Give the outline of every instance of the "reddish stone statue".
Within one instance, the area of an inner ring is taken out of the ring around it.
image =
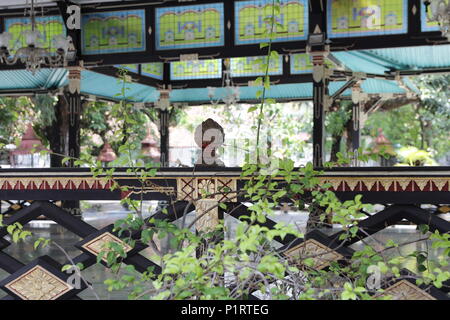
[[[207,167],[224,166],[223,162],[218,158],[218,154],[217,149],[223,144],[225,135],[223,129],[217,122],[210,118],[209,118],[196,128],[194,137],[196,144],[201,148],[201,152],[195,166],[205,166]]]

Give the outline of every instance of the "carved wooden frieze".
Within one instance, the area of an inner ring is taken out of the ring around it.
[[[187,201],[201,199],[213,199],[220,202],[236,202],[237,179],[231,178],[213,178],[191,177],[183,177],[181,178],[177,178],[177,200],[182,200]]]
[[[337,192],[382,192],[386,191],[393,192],[450,192],[450,177],[404,177],[385,177],[362,176],[355,177],[318,177],[321,185],[330,184],[330,190]],[[129,193],[159,193],[173,195],[176,191],[178,200],[186,198],[199,197],[198,186],[203,189],[213,189],[216,193],[221,189],[229,188],[235,192],[238,180],[246,180],[238,176],[232,177],[218,177],[205,175],[201,177],[177,176],[157,177],[146,179],[143,187],[136,183],[128,183]],[[57,190],[109,190],[115,181],[122,185],[124,180],[131,181],[138,180],[134,177],[114,177],[114,181],[103,177],[67,177],[47,176],[31,177],[0,177],[0,190],[22,191],[33,190],[44,190],[48,191]],[[158,181],[177,181],[177,190]],[[223,201],[231,201],[228,196]],[[274,180],[281,181],[281,176]]]
[[[341,192],[345,191],[360,192],[365,192],[369,191],[374,192],[381,192],[385,191],[396,192],[421,192],[444,191],[450,191],[450,177],[368,177],[362,176],[360,177],[318,177],[322,184],[329,183],[332,191]]]

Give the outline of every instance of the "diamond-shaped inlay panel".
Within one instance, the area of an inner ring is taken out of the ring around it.
[[[313,268],[318,269],[322,269],[330,265],[331,261],[337,261],[343,258],[343,256],[337,252],[322,244],[316,240],[312,239],[309,239],[290,249],[285,251],[283,254],[287,257],[294,262],[300,258],[304,259],[309,258],[313,258],[314,262]]]
[[[127,244],[119,238],[112,234],[108,232],[106,232],[86,243],[82,246],[83,248],[96,256],[101,252],[107,250],[105,247],[107,243],[114,242],[119,244],[123,247],[125,252],[127,253],[132,250],[132,247]],[[106,262],[106,256],[104,255],[102,259],[102,260]]]
[[[9,283],[5,285],[6,288],[13,292],[21,298],[25,300],[54,300],[73,289],[73,287],[39,265],[37,265]]]
[[[437,300],[429,294],[413,284],[406,280],[401,280],[390,287],[384,290],[384,292],[378,296],[392,296],[392,300]]]

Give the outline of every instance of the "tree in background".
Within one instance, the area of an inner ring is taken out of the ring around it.
[[[45,146],[51,150],[51,167],[62,167],[61,160],[68,155],[68,105],[63,96],[52,96],[45,94],[39,94],[32,97],[0,97],[0,151],[2,151],[1,160],[7,161],[8,153],[4,146],[10,144],[18,145],[28,122],[32,122],[34,130]],[[133,106],[129,115],[133,120],[127,123],[123,119],[123,111],[120,104],[109,102],[96,101],[92,102],[85,102],[81,119],[81,143],[82,151],[95,156],[99,154],[104,142],[108,141],[117,155],[120,146],[124,144],[125,137],[118,138],[112,133],[126,126],[130,126],[134,141],[137,145],[146,135],[148,123],[152,122],[159,128],[159,121],[158,110],[151,108],[143,108],[139,109]],[[186,111],[172,106],[169,110],[169,125],[173,126],[183,121]],[[158,132],[154,132],[154,136],[158,141],[159,137]]]
[[[43,94],[32,97],[2,97],[0,100],[0,140],[1,145],[13,144],[18,145],[28,123],[31,122],[36,133],[44,144],[53,150],[59,150],[57,145],[60,135],[53,131],[57,120],[55,112],[56,105],[58,100],[54,97]],[[0,148],[4,150],[3,159],[7,154],[5,148]]]
[[[83,151],[95,156],[97,156],[107,140],[117,155],[120,154],[119,149],[131,135],[126,135],[119,137],[113,133],[120,131],[129,132],[133,132],[132,137],[133,142],[137,147],[147,134],[148,127],[150,122],[156,126],[150,128],[153,136],[158,144],[160,139],[158,131],[153,128],[159,128],[159,115],[157,109],[150,107],[143,107],[139,108],[130,105],[130,116],[133,120],[129,122],[124,121],[123,113],[124,111],[120,104],[109,103],[107,102],[95,101],[88,104],[84,109],[82,121],[81,143],[83,147]],[[174,126],[183,120],[185,111],[176,107],[169,107],[169,126]],[[124,126],[131,126],[130,130],[125,130]]]
[[[20,143],[20,136],[21,132],[25,129],[25,125],[21,127],[22,121],[18,121],[25,118],[32,107],[32,105],[28,97],[23,97],[13,98],[7,97],[0,97],[0,143],[5,145],[13,143]]]
[[[414,147],[418,149],[431,154],[434,159],[441,159],[449,154],[450,146],[450,141],[448,137],[450,130],[450,75],[434,75],[418,77],[414,80],[418,88],[421,92],[420,96],[420,100],[415,103],[408,104],[402,107],[385,111],[381,110],[371,115],[366,123],[364,133],[369,135],[375,137],[377,132],[378,128],[382,128],[383,132],[390,141],[398,147]]]
[[[340,103],[335,105],[332,112],[327,113],[326,118],[326,129],[327,133],[331,135],[331,147],[328,142],[326,147],[331,149],[330,158],[330,162],[337,162],[338,160],[337,154],[341,152],[343,139],[348,129],[352,122],[352,105],[351,101],[341,101]],[[346,147],[346,153],[350,150],[349,143],[351,146],[351,142],[348,137],[346,140],[347,149]]]

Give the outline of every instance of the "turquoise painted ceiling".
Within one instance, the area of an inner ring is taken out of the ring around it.
[[[84,70],[82,73],[81,92],[85,94],[93,95],[106,98],[121,99],[137,102],[155,102],[159,97],[159,93],[155,88],[145,85],[137,83],[126,83],[125,86],[116,78],[91,71]]]
[[[384,49],[337,52],[333,52],[333,56],[339,60],[346,68],[353,71],[377,74],[383,74],[392,70],[419,70],[437,68],[450,68],[450,45]],[[154,102],[160,97],[156,89],[147,85],[132,83],[126,84],[125,94],[121,93],[123,88],[116,78],[91,71],[83,70],[82,75],[81,90],[83,94],[93,95],[111,99],[124,99],[135,102]],[[0,71],[0,91],[23,90],[50,90],[59,88],[68,84],[67,71],[63,69],[44,69],[34,75],[24,70],[14,70]],[[267,93],[267,97],[278,99],[310,99],[312,95],[312,83],[300,83],[298,84],[289,84],[273,85]],[[401,94],[406,92],[404,88],[394,81],[375,79],[366,79],[362,85],[362,89],[368,94],[387,93]],[[171,102],[201,102],[210,101],[207,88],[203,89],[176,89],[171,92]],[[240,97],[242,101],[256,99],[256,92],[261,88],[253,87],[240,87]],[[331,95],[342,86],[344,82],[331,82],[330,87]],[[225,95],[225,89],[220,88],[215,91],[213,99],[217,101]],[[404,77],[403,82],[410,89],[417,92],[417,90],[408,79]],[[348,90],[343,95],[351,94]]]
[[[14,70],[0,71],[0,90],[16,90],[39,89],[45,90],[48,89],[56,89],[65,85],[67,81],[67,71],[64,69],[42,69],[42,70],[33,75],[33,74],[24,70]]]

